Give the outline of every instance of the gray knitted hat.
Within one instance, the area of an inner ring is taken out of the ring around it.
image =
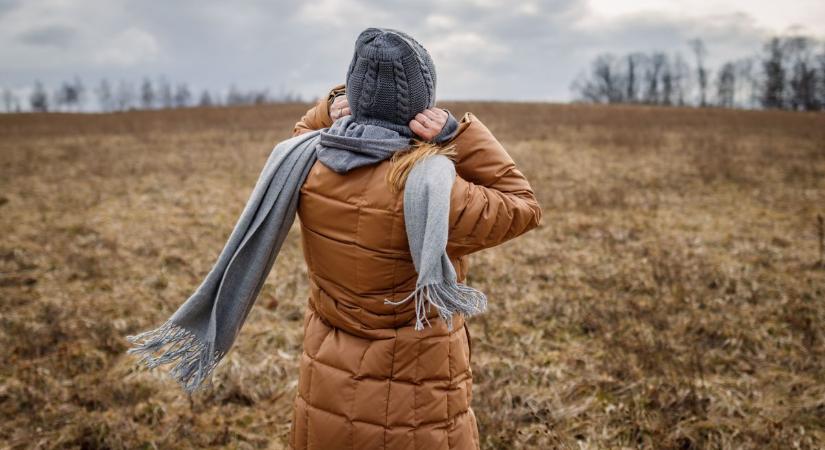
[[[415,115],[435,105],[436,75],[434,64],[427,50],[407,34],[396,30],[380,28],[368,28],[359,35],[356,42],[354,55],[350,64],[346,79],[346,93],[349,106],[355,122],[380,126],[396,131],[410,138],[413,134],[408,125]]]

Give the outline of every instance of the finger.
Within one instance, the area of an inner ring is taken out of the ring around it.
[[[348,106],[341,109],[341,111],[340,116],[344,116],[352,114],[351,113],[350,109]]]
[[[430,123],[427,127],[430,132],[431,135],[434,136],[438,134],[443,127],[443,125],[435,122],[430,122]]]
[[[428,109],[423,111],[423,114],[432,120],[436,122],[438,122],[440,118],[438,114],[432,109]]]
[[[423,113],[419,113],[415,116],[415,120],[419,121],[422,125],[426,126],[430,126],[431,119],[424,114]]]
[[[428,120],[426,124],[424,124],[430,132],[431,135],[435,136],[442,129],[444,125],[441,121],[428,118]]]
[[[447,111],[442,108],[434,107],[429,109],[429,110],[433,112],[439,120],[446,121],[446,120],[449,115]]]
[[[433,115],[437,117],[431,119],[431,124],[430,122],[431,127],[435,130],[436,135],[445,125],[447,120],[447,116],[441,116],[433,112]]]
[[[409,125],[410,129],[418,136],[426,139],[429,133],[427,128],[417,120],[412,120]]]

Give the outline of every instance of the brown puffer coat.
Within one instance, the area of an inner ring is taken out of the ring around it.
[[[403,216],[403,193],[392,193],[384,179],[391,162],[386,161],[339,175],[317,161],[302,188],[298,212],[311,292],[304,320],[305,333],[289,446],[298,449],[472,449],[480,447],[476,419],[470,404],[472,384],[470,338],[463,318],[456,318],[451,333],[433,310],[429,316],[433,327],[414,331],[415,315],[412,300],[400,306],[385,305],[384,298],[399,300],[414,290],[417,275],[409,252]],[[452,188],[448,253],[462,282],[468,271],[468,254],[503,242],[538,226],[542,214],[531,187],[499,142],[474,115],[467,113],[460,122],[460,132],[454,140],[458,153],[456,167],[458,175]],[[327,99],[323,99],[296,124],[294,135],[331,125]]]

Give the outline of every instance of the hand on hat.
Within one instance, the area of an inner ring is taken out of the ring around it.
[[[333,102],[330,107],[330,117],[333,122],[340,118],[351,114],[346,95],[339,95],[334,98]]]
[[[448,119],[448,115],[446,111],[440,108],[430,108],[416,115],[414,119],[409,124],[409,128],[422,139],[426,141],[432,141],[441,131]]]

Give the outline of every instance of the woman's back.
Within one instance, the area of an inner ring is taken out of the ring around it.
[[[387,162],[355,169],[345,174],[338,174],[317,161],[301,190],[298,214],[301,222],[303,249],[313,287],[317,288],[346,310],[338,312],[347,316],[347,323],[336,324],[355,334],[364,333],[366,328],[394,328],[403,324],[395,314],[395,310],[406,309],[384,303],[385,298],[396,298],[415,289],[417,275],[409,250],[403,215],[403,195],[390,190],[384,180],[389,166]]]
[[[310,296],[304,324],[305,336],[290,444],[296,448],[392,448],[449,449],[478,447],[477,425],[470,405],[472,381],[469,335],[462,317],[455,318],[451,332],[433,309],[427,313],[433,326],[414,331],[415,313],[413,301],[398,306],[385,304],[384,299],[401,300],[416,288],[416,272],[410,253],[404,222],[403,193],[391,190],[385,178],[392,162],[386,161],[338,174],[317,161],[302,188],[299,205],[303,247],[310,281]],[[451,192],[450,231],[447,250],[460,282],[466,278],[469,253],[503,242],[538,225],[541,213],[529,185],[488,129],[470,113],[462,119],[455,143],[457,176]],[[295,134],[329,125],[328,113],[324,111],[326,102],[320,102],[296,127]]]

